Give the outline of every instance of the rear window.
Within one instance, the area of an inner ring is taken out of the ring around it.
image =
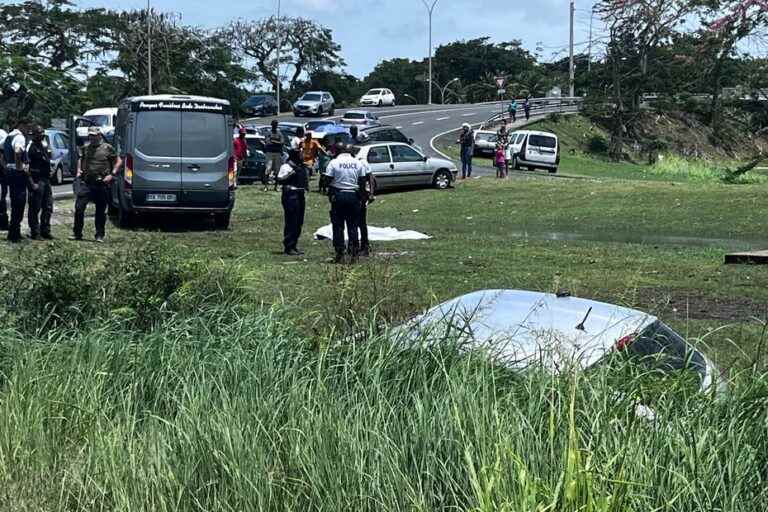
[[[138,112],[135,131],[136,137],[136,150],[146,156],[159,157],[180,157],[181,146],[180,141],[181,116],[179,112],[169,111],[158,111],[150,112]]]
[[[498,137],[494,134],[479,133],[475,136],[477,141],[490,142],[496,142]]]
[[[692,368],[698,370],[704,370],[705,362],[699,352],[690,350],[684,339],[670,328],[658,320],[642,332],[629,346],[630,353],[642,358],[656,368],[663,370],[677,370],[685,368]]]
[[[552,137],[540,135],[530,135],[529,140],[529,145],[539,147],[556,149],[556,139]]]
[[[347,113],[344,115],[344,119],[363,119],[365,118],[365,114],[363,113]]]
[[[195,158],[216,157],[226,152],[229,144],[228,131],[226,127],[226,116],[218,114],[197,112],[183,112],[182,117],[182,123],[183,137],[182,142],[183,156]]]

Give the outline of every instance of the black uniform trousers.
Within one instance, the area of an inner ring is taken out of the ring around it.
[[[297,245],[301,234],[304,221],[306,205],[305,194],[303,190],[292,190],[284,186],[281,199],[284,212],[284,234],[283,243],[285,252],[297,249]]]
[[[37,190],[29,190],[28,197],[28,223],[30,230],[30,235],[34,237],[41,235],[50,235],[51,227],[50,223],[53,210],[53,196],[51,184],[48,179],[39,179],[34,181],[38,187]]]
[[[23,219],[27,196],[28,177],[26,173],[18,171],[15,168],[6,170],[6,182],[8,186],[10,205],[10,219],[7,238],[13,241],[21,239],[21,223]]]
[[[367,223],[367,201],[363,200],[361,204],[359,221],[360,241],[359,246],[361,250],[368,250],[369,248],[368,230]]]
[[[357,191],[348,191],[332,190],[330,215],[333,233],[333,244],[337,254],[342,254],[345,250],[345,240],[344,231],[346,226],[347,235],[349,236],[349,246],[353,254],[357,254],[358,248],[358,225],[360,217],[361,202]]]
[[[88,184],[80,180],[76,187],[75,215],[73,233],[75,237],[82,238],[84,225],[85,213],[87,206],[92,202],[95,206],[95,236],[98,238],[103,238],[105,234],[107,201],[107,189],[106,184],[99,182]]]
[[[5,169],[0,169],[0,230],[7,230],[9,222],[7,209],[8,207],[7,202],[8,190],[8,186],[6,180],[6,173]]]

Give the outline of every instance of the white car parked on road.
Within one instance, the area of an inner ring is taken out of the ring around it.
[[[441,189],[447,189],[456,179],[458,171],[454,163],[444,159],[427,157],[406,143],[375,143],[362,146],[357,154],[357,158],[368,163],[374,177],[375,189],[379,190],[391,188],[428,185]]]
[[[382,89],[372,89],[367,92],[360,98],[360,106],[396,106],[396,101],[395,96],[390,89],[380,88]]]
[[[554,133],[528,130],[519,130],[511,133],[509,137],[508,153],[510,166],[518,170],[522,167],[527,167],[530,171],[538,168],[546,169],[551,173],[556,173],[560,162],[560,145],[557,137]]]

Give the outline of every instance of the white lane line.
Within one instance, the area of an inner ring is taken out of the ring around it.
[[[445,116],[447,117],[441,117],[436,119],[436,121],[441,121],[445,120],[450,119],[450,116]]]
[[[424,121],[420,121],[412,123],[413,126],[415,126],[419,125],[424,124]]]
[[[476,115],[476,112],[471,112],[473,113],[462,114],[462,117],[467,117],[471,116]]]
[[[379,116],[379,119],[388,119],[388,118],[405,116],[420,115],[439,114],[457,112],[469,110],[476,110],[472,115],[477,114],[478,105],[474,105],[469,107],[459,108],[454,108],[438,110],[428,110],[417,112],[412,112],[400,114],[387,115],[383,116]],[[493,112],[498,112],[498,108],[497,108],[492,105],[485,107]]]
[[[435,152],[440,155],[444,158],[450,161],[454,161],[453,158],[439,150],[435,147],[434,143],[436,139],[450,133],[459,131],[462,128],[452,128],[454,129],[447,130],[436,135],[430,140],[430,148]],[[480,123],[475,123],[470,126],[478,126],[483,124],[482,122]]]

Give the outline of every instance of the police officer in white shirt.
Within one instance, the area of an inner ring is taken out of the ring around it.
[[[358,256],[358,224],[360,216],[361,201],[364,191],[364,187],[368,179],[369,170],[368,165],[352,156],[350,146],[339,142],[336,146],[337,157],[329,163],[323,177],[328,183],[331,206],[330,216],[333,229],[333,243],[335,251],[335,263],[343,263],[345,252],[345,225],[349,241],[349,251],[352,263],[356,261]]]
[[[23,219],[27,196],[28,174],[26,152],[27,141],[25,135],[28,127],[25,122],[19,122],[16,129],[9,133],[3,145],[3,150],[6,169],[6,182],[9,189],[11,212],[7,238],[11,243],[17,243],[21,241],[21,223]]]

